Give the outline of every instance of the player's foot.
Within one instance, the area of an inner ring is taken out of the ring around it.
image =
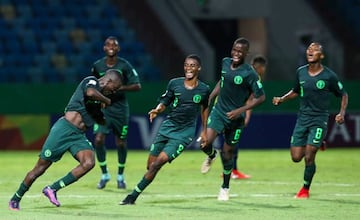
[[[295,198],[298,199],[308,199],[309,197],[309,189],[305,189],[303,186],[296,195]]]
[[[229,199],[229,188],[220,188],[220,191],[218,196],[218,200],[221,201],[228,201]]]
[[[134,205],[136,200],[136,197],[130,194],[128,195],[127,196],[127,197],[118,204],[120,205]]]
[[[97,186],[98,189],[102,189],[105,188],[105,187],[107,183],[110,179],[110,175],[108,174],[102,174],[102,176]]]
[[[214,158],[210,158],[209,155],[202,164],[201,169],[201,173],[205,174],[205,173],[209,172],[210,169],[212,164],[215,160],[217,156],[217,151],[215,151],[215,156]]]
[[[51,203],[58,207],[60,206],[60,202],[57,199],[56,191],[52,189],[48,186],[46,186],[42,191],[44,195],[48,198]]]
[[[320,149],[321,151],[325,151],[327,148],[327,142],[326,141],[322,141],[322,145],[321,143]]]
[[[231,174],[231,178],[234,179],[247,179],[251,178],[251,176],[243,173],[235,169],[233,169]]]
[[[123,180],[120,181],[119,179],[117,182],[117,188],[120,189],[126,189],[126,182]]]
[[[9,203],[9,209],[15,211],[19,211],[20,209],[20,201],[10,200]]]

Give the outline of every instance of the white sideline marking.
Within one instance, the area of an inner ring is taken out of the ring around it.
[[[187,195],[181,194],[153,194],[149,195],[145,194],[140,196],[142,197],[148,197],[169,198],[216,198],[218,194],[201,194],[195,195],[185,194]],[[249,197],[262,198],[291,197],[290,194],[279,194],[263,193],[247,194],[245,193],[240,195],[238,194],[230,194],[230,197],[234,198],[235,197],[247,198]],[[60,194],[59,199],[64,198],[73,198],[77,199],[92,198],[112,198],[117,197],[121,200],[124,195],[121,196],[117,195],[79,195],[73,194],[71,195],[61,195]],[[332,194],[321,194],[325,196],[342,197],[360,197],[359,193],[352,194],[354,193],[336,193]],[[26,198],[35,198],[44,197],[43,195],[39,194],[31,194],[23,196]],[[0,198],[9,198],[12,196],[0,196]]]

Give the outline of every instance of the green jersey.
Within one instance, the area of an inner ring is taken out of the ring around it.
[[[114,69],[118,70],[121,75],[122,80],[124,85],[138,84],[140,82],[138,74],[129,62],[123,58],[117,57],[117,63],[111,67],[108,67],[106,63],[106,57],[103,57],[95,62],[92,67],[91,73],[97,78],[102,77],[108,69]],[[116,93],[109,96],[112,102],[112,105],[107,107],[104,112],[107,116],[111,116],[115,117],[129,110],[124,110],[124,108],[128,109],[128,102],[126,98],[125,93],[121,91],[116,92]]]
[[[253,93],[255,98],[257,98],[264,94],[263,87],[258,75],[250,64],[243,64],[236,69],[231,69],[231,58],[224,58],[222,62],[222,73],[220,85],[220,92],[218,96],[217,101],[214,107],[223,114],[238,108],[244,106],[250,95]]]
[[[323,116],[328,117],[331,97],[330,95],[333,94],[337,97],[341,97],[342,95],[346,93],[341,82],[339,80],[336,74],[331,70],[328,67],[324,66],[323,70],[318,75],[314,76],[310,76],[308,72],[308,64],[298,68],[295,83],[293,90],[294,92],[299,94],[300,100],[300,104],[299,115],[310,116]]]
[[[208,105],[208,98],[210,93],[210,89],[208,85],[204,83],[199,80],[196,88],[190,89],[185,88],[184,84],[185,78],[180,76],[179,78],[175,78],[169,81],[166,92],[160,97],[160,103],[171,108],[166,120],[165,119],[160,128],[159,133],[163,135],[171,138],[178,139],[188,138],[192,140],[195,134],[196,122],[202,105],[205,109]]]
[[[65,109],[65,112],[71,111],[75,111],[81,114],[83,120],[86,126],[89,127],[93,125],[94,124],[94,120],[98,117],[102,117],[103,116],[101,110],[101,103],[95,101],[89,100],[85,94],[87,89],[90,88],[94,88],[100,91],[100,87],[99,84],[98,79],[92,76],[89,76],[82,80],[78,86],[77,87]]]

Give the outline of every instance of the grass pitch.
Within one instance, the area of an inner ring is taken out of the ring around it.
[[[216,160],[210,172],[206,175],[200,174],[200,166],[205,157],[201,151],[186,151],[178,158],[170,164],[165,165],[153,182],[140,196],[134,206],[123,206],[117,205],[133,188],[144,174],[148,152],[142,151],[129,151],[125,173],[128,186],[128,190],[120,190],[116,188],[116,152],[109,150],[108,157],[109,169],[113,177],[104,190],[97,190],[96,186],[100,176],[100,170],[98,166],[77,182],[59,191],[58,198],[61,203],[61,207],[54,207],[41,192],[42,188],[63,176],[78,163],[68,154],[64,155],[63,159],[55,164],[33,184],[32,188],[25,195],[20,204],[21,210],[17,212],[8,210],[8,202],[27,172],[32,168],[37,160],[38,152],[20,152],[4,151],[0,152],[0,171],[1,175],[0,184],[0,219],[38,220],[47,219],[56,220],[91,219],[198,219],[263,219],[359,219],[360,213],[360,176],[358,170],[360,166],[360,149],[343,149],[337,148],[317,153],[317,170],[311,189],[310,200],[297,200],[292,198],[302,185],[302,179],[304,166],[303,162],[296,164],[290,161],[289,150],[240,150],[238,164],[242,171],[253,176],[248,180],[231,180],[230,187],[230,201],[224,202],[217,201],[217,195],[222,181],[220,159]]]

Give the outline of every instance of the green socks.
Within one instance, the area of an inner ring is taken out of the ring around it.
[[[28,191],[30,187],[25,185],[24,182],[22,182],[19,187],[18,189],[11,199],[11,200],[20,201],[24,194]]]
[[[64,187],[73,183],[78,180],[77,179],[70,171],[67,175],[53,183],[54,184],[50,185],[50,188],[56,191],[57,191],[62,188],[64,188]]]
[[[210,145],[208,145],[203,148],[201,148],[202,151],[212,159],[216,156],[216,150],[212,147],[211,143]]]
[[[96,152],[97,159],[99,163],[101,170],[103,174],[107,173],[107,167],[106,154],[106,150],[104,144],[103,146],[99,146],[95,148]]]
[[[133,196],[138,197],[138,195],[153,181],[151,180],[147,180],[144,176],[142,179],[137,185],[131,194]]]
[[[304,188],[309,189],[314,175],[316,171],[316,167],[315,163],[311,165],[305,166],[304,175]]]
[[[127,154],[127,148],[125,147],[119,147],[118,145],[117,149],[118,157],[118,173],[119,175],[123,174],[125,166]]]

